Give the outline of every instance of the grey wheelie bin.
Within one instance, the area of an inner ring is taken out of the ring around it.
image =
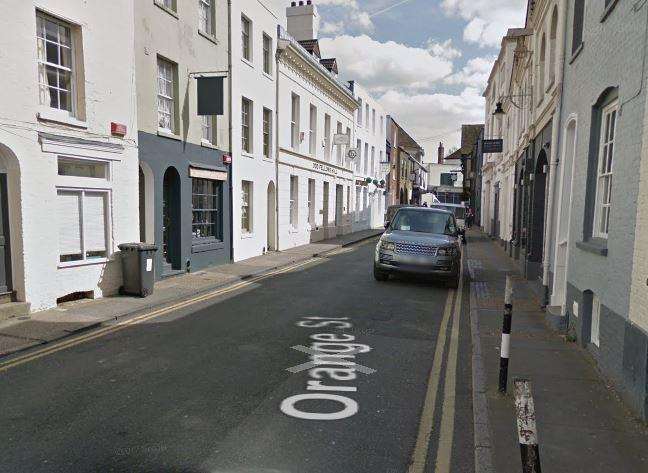
[[[155,279],[154,262],[155,254],[158,248],[155,245],[143,243],[125,243],[117,246],[121,251],[122,259],[123,281],[123,286],[119,289],[122,294],[136,295],[142,297],[147,297],[153,293]]]

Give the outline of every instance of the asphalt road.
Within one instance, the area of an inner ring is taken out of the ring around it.
[[[127,327],[5,369],[0,363],[0,471],[14,472],[67,471],[81,472],[114,471],[253,473],[329,473],[472,472],[474,468],[470,370],[470,337],[466,295],[432,283],[401,279],[378,284],[371,275],[374,240],[315,263],[253,283],[236,292]],[[308,349],[347,351],[347,358],[325,358],[294,373],[286,369],[312,361]]]

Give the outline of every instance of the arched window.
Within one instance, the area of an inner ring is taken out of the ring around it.
[[[553,83],[555,79],[556,63],[557,32],[558,22],[558,12],[557,7],[555,7],[552,16],[550,28],[549,51],[548,74],[549,84]]]
[[[540,45],[540,51],[538,68],[538,72],[537,89],[538,95],[537,97],[538,103],[541,103],[543,99],[545,87],[545,68],[546,60],[545,62],[546,52],[546,36],[543,34]]]

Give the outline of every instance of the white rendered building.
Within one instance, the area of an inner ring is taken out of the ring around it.
[[[278,25],[285,25],[285,2],[278,0],[236,0],[231,4],[232,72],[232,87],[231,91],[232,109],[233,247],[233,259],[237,261],[260,255],[267,251],[277,250],[277,220],[276,201],[277,183],[276,179],[277,169],[276,163],[277,79],[278,73],[275,55],[277,44]]]
[[[333,134],[347,134],[353,144],[354,113],[358,105],[349,88],[337,79],[337,66],[334,59],[327,60],[320,57],[317,39],[319,19],[315,5],[294,5],[287,8],[287,22],[289,33],[282,29],[278,43],[278,169],[278,247],[282,250],[350,232],[352,228],[353,191],[355,184],[351,160],[347,158],[348,146],[333,145]]]
[[[351,90],[359,104],[358,108],[355,114],[355,147],[359,155],[353,162],[353,169],[355,180],[354,195],[351,199],[355,202],[354,207],[350,210],[353,214],[353,231],[382,227],[384,223],[385,205],[384,189],[387,177],[381,170],[381,163],[385,162],[386,142],[386,114],[381,104],[356,82],[352,80],[349,84]]]
[[[6,66],[0,79],[0,102],[3,106],[0,121],[0,229],[0,300],[31,303],[31,311],[54,307],[62,297],[97,297],[116,292],[121,284],[121,263],[117,253],[117,244],[139,240],[138,215],[138,173],[136,97],[134,75],[134,40],[133,1],[117,0],[109,2],[7,0],[2,9],[12,14],[0,16],[0,46]]]

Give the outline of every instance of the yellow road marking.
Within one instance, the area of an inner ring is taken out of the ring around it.
[[[298,269],[307,265],[325,262],[320,258],[310,258],[310,259],[249,279],[221,289],[217,289],[208,293],[165,307],[119,322],[114,325],[97,330],[90,333],[48,345],[43,349],[13,358],[0,364],[0,374],[12,368],[57,352],[125,329],[129,327],[167,314],[238,290],[252,285],[262,280]]]
[[[448,323],[452,310],[453,297],[455,292],[449,289],[445,305],[444,313],[437,338],[435,351],[432,368],[429,374],[427,385],[427,390],[422,413],[421,412],[418,434],[408,473],[422,473],[425,467],[429,443],[434,420],[434,414],[438,389],[440,384],[441,370],[445,346]]]
[[[456,380],[457,358],[461,312],[463,285],[463,276],[460,281],[455,302],[453,317],[453,323],[450,338],[450,343],[448,357],[445,374],[444,395],[440,428],[440,435],[437,452],[435,473],[449,473],[451,470],[451,457],[453,441],[456,393]]]

